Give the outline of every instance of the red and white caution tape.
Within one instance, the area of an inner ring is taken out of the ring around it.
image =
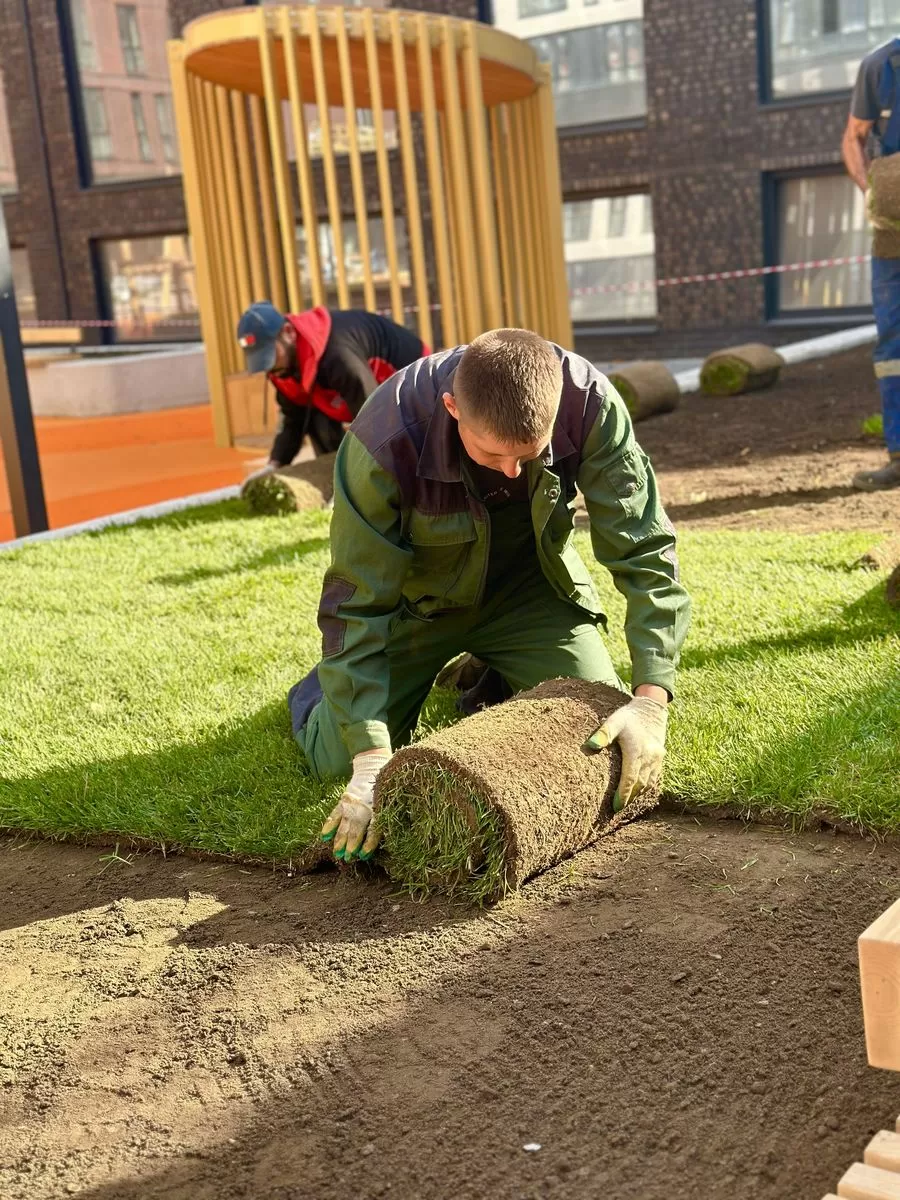
[[[571,289],[570,296],[578,297],[616,292],[636,292],[655,291],[659,288],[749,278],[847,265],[863,264],[869,261],[869,255],[853,255],[791,263],[631,282],[598,285]],[[135,322],[97,319],[77,320],[28,320],[19,322],[23,328],[55,327],[60,328],[109,328],[121,326],[134,326]],[[157,325],[197,328],[198,318],[162,318]],[[404,306],[403,312],[410,313],[418,311],[417,305]],[[440,304],[431,304],[429,311],[440,311]],[[377,310],[387,316],[391,315],[392,309]],[[144,328],[151,332],[155,326],[148,324]]]

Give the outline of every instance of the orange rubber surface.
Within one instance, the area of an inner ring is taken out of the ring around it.
[[[51,529],[101,516],[242,482],[253,460],[262,457],[259,450],[219,449],[214,446],[211,410],[207,405],[104,417],[37,419],[36,426],[45,495]],[[15,536],[3,462],[0,455],[0,542]]]

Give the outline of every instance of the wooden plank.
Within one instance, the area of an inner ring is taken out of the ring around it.
[[[900,1133],[889,1131],[880,1131],[873,1136],[864,1153],[864,1162],[868,1165],[895,1172],[900,1172]]]
[[[866,929],[858,939],[861,990],[868,1060],[873,1067],[895,1070],[900,1070],[900,899]]]
[[[854,1163],[840,1180],[837,1191],[838,1197],[848,1200],[900,1200],[900,1174],[860,1163]]]

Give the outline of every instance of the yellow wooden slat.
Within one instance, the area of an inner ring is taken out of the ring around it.
[[[240,313],[236,268],[231,237],[229,233],[222,159],[222,150],[217,119],[215,85],[203,82],[202,87],[204,129],[209,167],[209,185],[208,194],[211,204],[211,214],[217,228],[216,249],[221,258],[218,301],[223,352],[229,374],[238,366],[238,349],[236,341],[236,328]]]
[[[524,284],[524,301],[522,323],[524,327],[537,331],[539,324],[538,276],[534,243],[536,217],[533,210],[532,193],[529,183],[530,164],[528,154],[527,128],[524,107],[527,101],[522,101],[509,107],[513,133],[512,143],[513,193],[518,200],[520,222],[519,233]]]
[[[517,282],[513,267],[511,210],[512,206],[503,144],[504,138],[504,113],[500,107],[495,107],[489,112],[490,139],[496,199],[496,214],[502,290],[502,322],[508,326],[516,326],[515,314],[518,308],[516,297]]]
[[[460,97],[455,23],[443,16],[440,20],[442,76],[448,151],[449,155],[447,170],[453,194],[453,206],[456,225],[456,244],[459,260],[461,311],[460,316],[461,336],[464,341],[470,341],[485,329],[473,231],[479,215],[473,209],[468,160]]]
[[[281,100],[274,69],[272,35],[269,22],[277,20],[277,11],[262,5],[258,11],[258,37],[260,61],[264,86],[269,148],[273,171],[280,236],[282,266],[287,284],[287,301],[292,311],[298,311],[303,307],[297,258],[294,208],[288,175]]]
[[[452,287],[454,322],[457,342],[464,341],[466,324],[464,315],[465,306],[462,294],[462,282],[459,243],[459,220],[455,205],[455,194],[450,173],[452,158],[450,152],[446,118],[443,113],[439,113],[438,120],[441,143],[443,175],[443,185],[442,190],[445,200]]]
[[[371,251],[364,177],[358,138],[356,103],[353,82],[349,41],[344,10],[337,11],[335,30],[348,143],[348,150],[358,241],[363,271],[363,291],[365,307],[372,312],[376,306],[375,288],[372,270]]]
[[[263,232],[263,242],[269,285],[264,289],[265,295],[278,308],[283,311],[287,307],[283,267],[281,260],[272,168],[264,103],[260,96],[252,95],[249,100],[257,185],[259,190]]]
[[[328,299],[322,273],[319,249],[319,226],[304,107],[304,100],[297,60],[297,26],[302,16],[294,10],[285,7],[279,10],[279,25],[285,60],[285,70],[288,87],[290,113],[295,151],[299,193],[306,240],[306,255],[313,305],[325,305]]]
[[[167,47],[182,171],[182,179],[197,289],[201,336],[205,347],[215,442],[224,448],[231,443],[224,389],[225,370],[217,325],[212,273],[210,269],[210,246],[205,217],[205,206],[199,183],[199,166],[191,99],[182,43],[172,40]]]
[[[441,306],[441,327],[444,346],[454,346],[457,341],[455,302],[441,159],[440,136],[435,98],[431,37],[428,17],[423,12],[416,16],[416,26],[419,60],[419,78],[422,101],[422,122],[425,145],[431,207],[432,227],[439,298]]]
[[[560,165],[551,74],[549,68],[543,67],[541,85],[538,96],[538,104],[544,168],[542,177],[547,188],[548,242],[555,300],[555,329],[552,335],[559,344],[568,347],[572,345],[572,326],[564,243]]]
[[[246,98],[238,92],[231,92],[232,119],[235,137],[240,195],[241,213],[246,235],[246,244],[250,277],[251,302],[264,298],[266,290],[259,213],[254,185],[254,179],[250,148],[250,140],[247,115]]]
[[[237,157],[234,141],[229,93],[223,88],[217,88],[215,93],[219,139],[221,151],[227,230],[231,243],[237,291],[236,296],[239,309],[242,313],[251,303],[251,289],[246,237],[241,207]]]
[[[503,324],[503,317],[494,197],[491,176],[491,163],[488,150],[485,107],[482,92],[481,69],[473,23],[467,22],[462,31],[462,52],[466,97],[466,112],[471,163],[474,205],[478,218],[475,224],[475,234],[478,246],[481,285],[483,297],[483,317],[487,327],[496,328]]]
[[[416,166],[407,76],[404,29],[400,12],[394,9],[388,15],[393,57],[394,79],[397,101],[397,116],[405,190],[407,229],[415,302],[417,310],[417,327],[420,338],[430,345],[433,340],[430,306]]]
[[[331,231],[339,307],[345,309],[350,307],[350,296],[347,277],[340,194],[337,177],[330,119],[330,109],[318,9],[313,5],[303,13],[305,31],[309,39],[316,103],[319,117],[322,163]]]
[[[385,246],[389,277],[392,316],[395,322],[402,324],[404,320],[403,303],[398,255],[393,195],[390,167],[386,144],[386,136],[378,50],[378,38],[372,10],[367,8],[361,12],[362,27],[369,81],[370,103],[375,134],[376,160]]]

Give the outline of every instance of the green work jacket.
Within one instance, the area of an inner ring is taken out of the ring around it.
[[[385,718],[390,677],[386,648],[398,621],[409,617],[429,620],[482,605],[491,542],[488,511],[466,483],[457,426],[442,402],[444,392],[453,393],[453,377],[464,346],[422,359],[398,372],[373,392],[342,442],[336,459],[334,509],[331,525],[331,564],[325,575],[318,618],[323,640],[319,679],[325,696],[335,708],[349,754],[391,745]],[[576,490],[582,492],[589,519],[593,551],[627,601],[625,631],[632,662],[632,685],[657,684],[673,695],[676,665],[689,620],[689,598],[679,579],[674,530],[662,507],[651,465],[636,441],[627,408],[609,381],[581,356],[558,349],[563,369],[563,388],[551,442],[543,457],[526,465],[538,563],[556,593],[593,618],[605,623],[597,591],[572,539]]]

